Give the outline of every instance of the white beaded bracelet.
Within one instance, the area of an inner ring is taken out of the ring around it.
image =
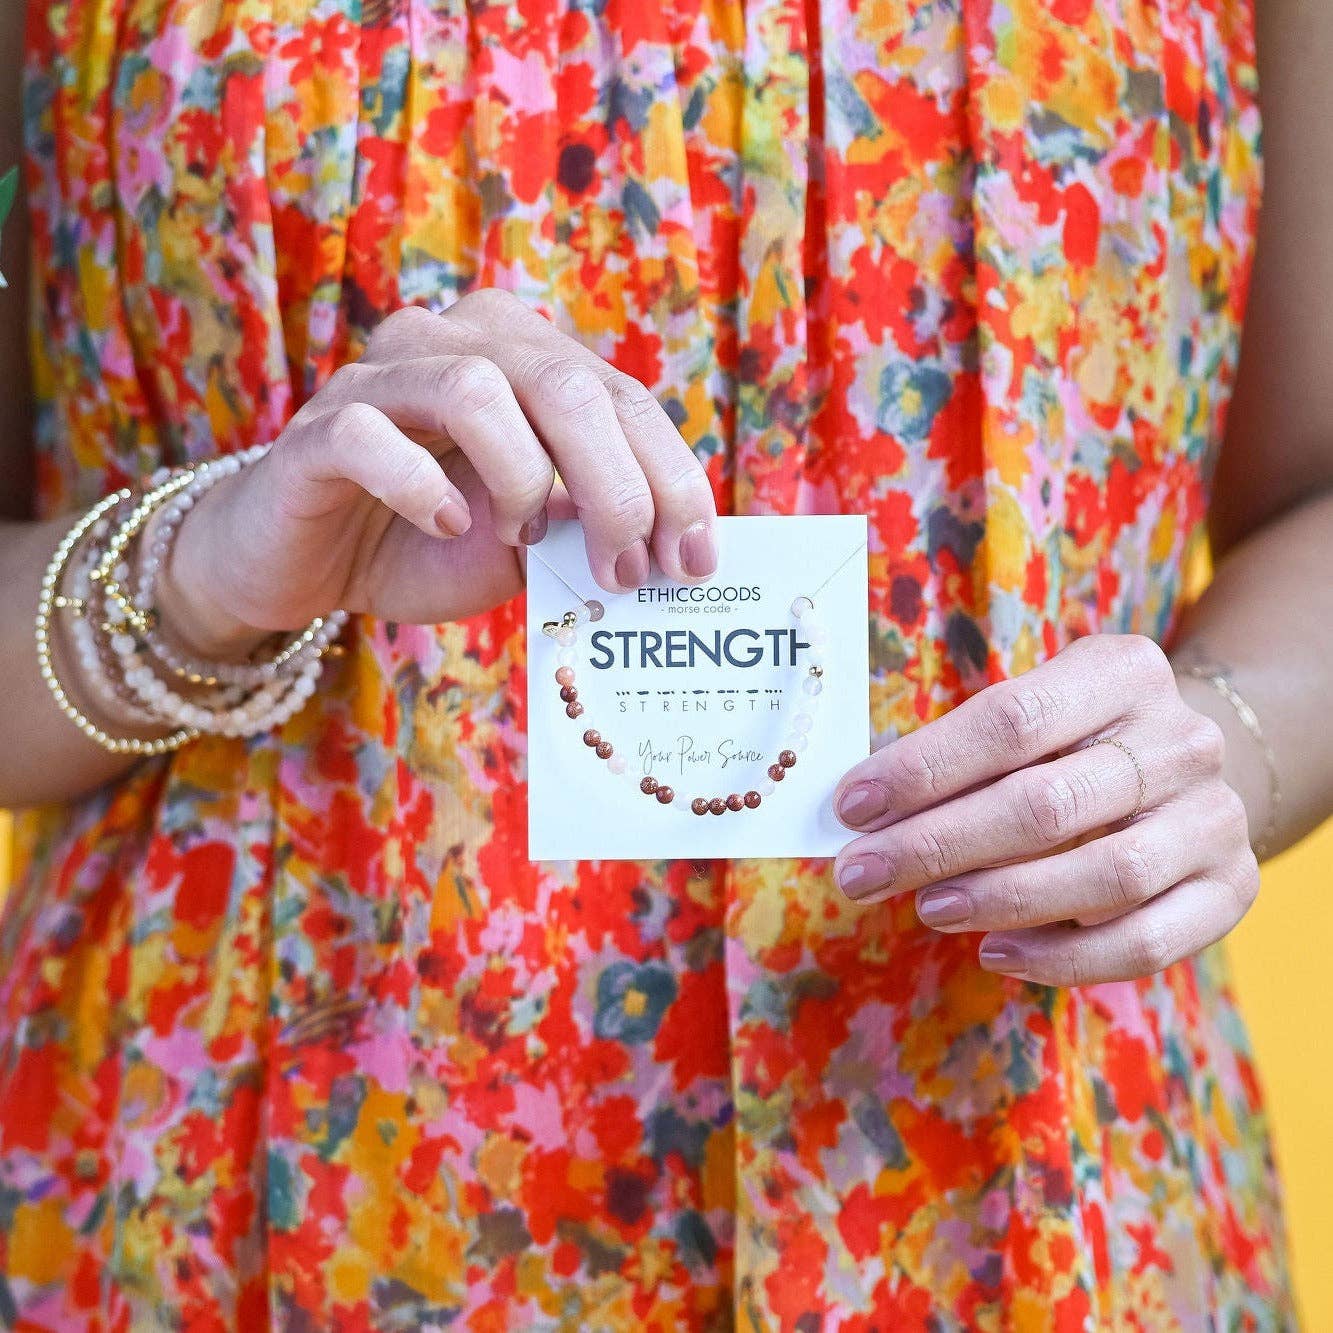
[[[113,754],[160,755],[178,748],[199,735],[197,729],[182,727],[168,736],[150,740],[111,735],[85,715],[70,699],[54,669],[50,636],[50,622],[53,609],[73,609],[81,613],[83,605],[57,591],[71,555],[79,543],[104,515],[131,498],[130,490],[123,489],[104,498],[75,524],[58,546],[44,574],[35,621],[35,637],[39,672],[61,711],[86,737]]]
[[[123,617],[146,627],[140,635],[147,649],[171,674],[192,684],[214,686],[222,682],[255,690],[278,680],[281,674],[323,654],[346,622],[346,613],[338,612],[316,619],[282,648],[271,660],[260,663],[203,662],[185,655],[156,630],[157,619],[154,609],[157,579],[169,555],[180,525],[201,495],[218,482],[262,458],[272,446],[263,443],[236,454],[224,456],[199,466],[193,479],[161,507],[149,546],[141,555],[135,589],[130,601],[134,613],[121,609]],[[151,478],[156,487],[169,483],[171,474],[164,469]],[[121,617],[113,615],[113,622],[121,623]]]
[[[160,633],[152,600],[158,575],[185,514],[208,487],[264,455],[266,444],[179,472],[154,474],[149,490],[136,500],[128,489],[107,497],[84,516],[60,544],[44,576],[36,626],[38,660],[42,675],[63,713],[93,741],[115,753],[162,754],[206,733],[234,736],[256,735],[282,725],[302,708],[314,693],[326,653],[348,619],[341,610],[315,620],[265,663],[199,662],[178,651]],[[176,726],[171,736],[150,740],[109,735],[78,710],[55,675],[50,646],[50,616],[56,608],[73,611],[72,640],[81,670],[97,700],[136,724]],[[151,664],[155,661],[202,691],[188,698],[175,691]],[[165,509],[149,552],[135,549],[149,520]],[[73,555],[83,540],[90,539],[90,554],[76,561]],[[112,528],[112,511],[129,505],[128,515]],[[136,554],[144,555],[136,577],[130,569]],[[60,583],[68,577],[71,595],[61,595]]]

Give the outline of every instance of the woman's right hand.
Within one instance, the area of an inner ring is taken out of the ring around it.
[[[340,368],[295,416],[264,458],[206,491],[180,527],[170,565],[159,579],[159,609],[175,637],[202,655],[234,655],[273,631],[294,630],[337,607],[402,622],[438,623],[474,614],[509,599],[523,587],[522,565],[513,549],[543,536],[557,468],[565,489],[553,502],[571,507],[584,524],[589,563],[597,583],[611,593],[637,587],[649,576],[649,553],[669,578],[691,582],[709,576],[716,568],[713,495],[704,470],[652,395],[505,292],[485,290],[466,296],[440,315],[414,306],[392,313],[376,330],[362,359]]]

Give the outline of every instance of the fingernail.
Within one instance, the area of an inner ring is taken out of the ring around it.
[[[837,805],[837,815],[844,824],[855,827],[864,825],[883,815],[888,809],[887,792],[881,783],[870,780],[855,783],[842,794]]]
[[[987,940],[979,949],[979,959],[985,970],[1016,974],[1021,972],[1025,965],[1025,957],[1021,948],[1011,942]]]
[[[649,571],[649,558],[647,548],[644,541],[640,540],[620,553],[615,562],[614,570],[617,582],[622,588],[634,588],[639,586],[647,579]]]
[[[712,523],[701,521],[690,526],[681,537],[679,549],[681,565],[690,577],[703,578],[712,574],[717,568],[717,552]]]
[[[434,522],[438,531],[447,536],[460,536],[471,527],[471,516],[466,506],[451,496],[442,500],[434,514]]]
[[[918,916],[924,924],[934,927],[957,924],[966,920],[970,915],[970,904],[966,895],[959,891],[936,888],[922,893],[918,896],[917,907]]]
[[[850,898],[857,899],[886,886],[888,882],[887,864],[882,856],[870,854],[851,858],[840,866],[837,873],[838,887]]]
[[[535,517],[527,522],[520,528],[519,535],[520,542],[525,545],[532,545],[541,541],[546,534],[548,523],[546,510],[543,508]]]

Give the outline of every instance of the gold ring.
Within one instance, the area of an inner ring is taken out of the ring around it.
[[[1120,740],[1108,737],[1101,737],[1090,744],[1106,744],[1113,745],[1124,753],[1130,760],[1134,767],[1138,782],[1139,790],[1139,796],[1138,801],[1130,815],[1124,817],[1130,821],[1137,817],[1142,811],[1146,800],[1147,788],[1145,776],[1141,765],[1138,759],[1130,748]]]

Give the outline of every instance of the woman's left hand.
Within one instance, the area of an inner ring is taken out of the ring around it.
[[[987,687],[949,713],[891,742],[844,776],[833,797],[840,820],[859,834],[838,856],[834,873],[843,891],[862,904],[913,891],[924,924],[948,933],[983,931],[979,960],[989,970],[1051,985],[1080,985],[1149,975],[1204,948],[1230,931],[1254,900],[1260,883],[1244,803],[1222,777],[1224,742],[1220,726],[1183,702],[1170,663],[1156,642],[1137,635],[1088,635],[1022,676]]]

